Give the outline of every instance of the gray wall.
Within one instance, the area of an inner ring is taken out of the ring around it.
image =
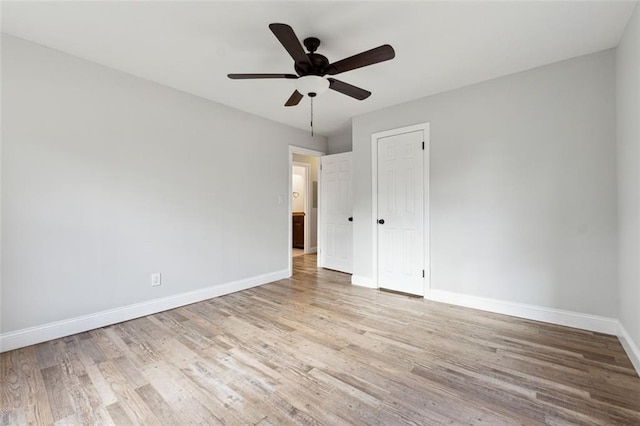
[[[353,118],[354,188],[354,215],[362,219],[354,223],[354,275],[372,278],[371,133],[428,121],[431,129],[430,224],[432,288],[464,294],[612,317],[617,317],[617,236],[615,126],[615,57],[611,49],[425,98]]]
[[[352,151],[352,132],[351,121],[349,125],[340,131],[328,136],[328,154],[336,154],[341,153],[348,152]]]
[[[7,36],[2,36],[2,244],[3,254],[1,316],[3,333],[272,272],[288,269],[288,145],[297,145],[325,152],[326,137],[311,139],[307,132],[281,125],[64,54]],[[150,273],[163,273],[162,287],[150,288]]]
[[[637,7],[628,24],[617,50],[617,100],[618,172],[619,224],[620,291],[619,316],[621,322],[637,346],[640,347],[640,128],[640,53],[639,8]]]

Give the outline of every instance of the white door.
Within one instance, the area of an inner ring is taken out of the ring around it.
[[[352,152],[330,155],[321,157],[321,191],[322,195],[321,206],[321,221],[320,228],[322,234],[320,252],[320,266],[348,273],[352,273],[352,189]]]
[[[382,288],[418,295],[424,295],[424,272],[425,268],[424,243],[424,156],[423,152],[424,142],[424,130],[413,131],[413,132],[393,135],[377,139],[378,178],[377,187],[378,285]]]

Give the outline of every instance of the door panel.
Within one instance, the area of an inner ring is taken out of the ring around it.
[[[423,148],[424,134],[421,130],[413,132],[386,137],[378,139],[378,218],[385,222],[378,224],[378,287],[424,296],[424,178],[423,173],[424,161]]]
[[[322,174],[321,232],[323,236],[320,249],[320,266],[348,273],[352,273],[352,224],[349,220],[352,215],[352,154],[348,153],[321,156]]]

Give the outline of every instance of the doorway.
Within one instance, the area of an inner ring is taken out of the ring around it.
[[[292,258],[296,256],[317,253],[319,245],[319,208],[320,202],[319,198],[320,186],[320,157],[325,154],[321,152],[298,147],[289,146],[289,199],[288,220],[289,224],[288,243],[289,273],[291,277],[293,265]]]
[[[292,173],[292,256],[295,257],[312,252],[312,244],[314,244],[313,251],[317,251],[317,223],[310,223],[318,218],[313,209],[313,200],[311,199],[313,194],[311,172],[313,159],[310,157],[295,155],[296,161],[293,162]],[[309,162],[303,162],[298,160],[308,160]]]
[[[378,133],[372,135],[373,206],[373,253],[374,279],[379,288],[387,289],[422,296],[427,295],[429,284],[429,231],[428,186],[429,172],[428,168],[429,136],[429,127],[427,123]]]

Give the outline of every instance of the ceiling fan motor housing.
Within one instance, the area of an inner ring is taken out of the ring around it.
[[[325,71],[329,64],[329,60],[324,56],[320,54],[314,53],[307,53],[311,66],[307,63],[295,63],[294,68],[297,74],[301,76],[309,75],[313,75],[322,76],[327,74]]]

